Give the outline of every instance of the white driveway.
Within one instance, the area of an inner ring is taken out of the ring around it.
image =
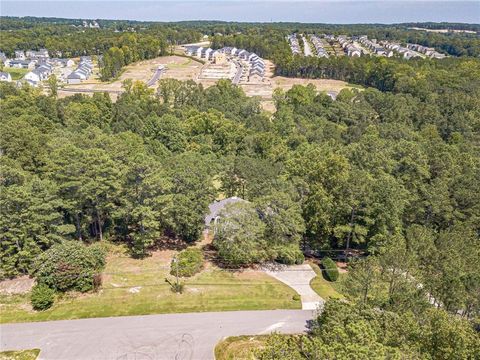
[[[302,265],[281,266],[271,269],[266,269],[265,272],[269,275],[291,287],[301,296],[302,306],[302,310],[315,310],[322,307],[325,301],[310,287],[310,281],[317,276],[309,264],[304,264]]]

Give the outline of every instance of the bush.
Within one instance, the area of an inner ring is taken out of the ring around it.
[[[189,248],[182,251],[176,256],[176,261],[172,259],[171,265],[171,269],[170,274],[176,276],[177,274],[177,268],[178,270],[178,276],[185,277],[190,277],[196,274],[202,269],[203,265],[203,255],[200,249],[196,248]]]
[[[326,280],[331,281],[333,282],[337,280],[339,276],[339,273],[335,262],[331,259],[327,257],[324,257],[321,262],[322,272]]]
[[[63,291],[74,290],[83,292],[91,290],[98,284],[98,279],[95,280],[96,275],[102,270],[105,264],[106,251],[102,245],[98,244],[90,246],[86,246],[77,241],[67,241],[62,243],[54,245],[48,250],[40,255],[36,260],[32,274],[36,277],[38,284],[46,285],[52,289],[59,291]]]
[[[36,310],[40,311],[45,310],[49,308],[53,305],[54,301],[55,291],[47,286],[42,284],[38,285],[38,284],[33,287],[31,294],[31,301],[32,307]]]
[[[302,264],[304,261],[304,256],[301,250],[296,246],[287,246],[283,247],[280,247],[276,249],[277,253],[276,258],[275,260],[280,263],[289,265],[298,264]]]
[[[299,301],[301,300],[301,296],[298,294],[296,294],[292,296],[292,299],[295,301]]]

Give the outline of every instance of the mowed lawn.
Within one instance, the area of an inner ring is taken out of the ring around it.
[[[5,67],[2,71],[10,73],[12,80],[17,80],[22,79],[25,75],[27,73],[32,70],[20,68],[9,68]]]
[[[4,323],[116,316],[155,314],[161,313],[219,311],[238,310],[283,309],[301,309],[301,302],[293,300],[294,290],[263,273],[249,270],[241,272],[226,271],[208,264],[202,272],[189,279],[183,279],[185,290],[183,294],[176,294],[171,291],[169,285],[165,282],[165,278],[175,279],[169,275],[169,264],[173,251],[163,251],[143,260],[136,260],[120,254],[109,256],[103,276],[103,288],[96,293],[78,294],[68,293],[58,297],[52,308],[42,312],[32,310],[29,301],[29,295],[0,295],[0,322]]]
[[[337,282],[332,282],[328,281],[323,277],[322,272],[320,268],[317,264],[311,262],[309,263],[317,275],[316,277],[311,280],[310,285],[315,292],[325,300],[332,299],[340,299],[345,298],[341,292],[341,288],[342,278],[347,274],[340,273]]]

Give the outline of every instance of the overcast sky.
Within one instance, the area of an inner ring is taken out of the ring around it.
[[[465,1],[459,0],[441,1],[433,0],[421,1],[409,0],[405,1],[387,0],[379,1],[357,0],[353,1],[333,0],[322,0],[310,1],[296,0],[286,1],[280,0],[250,1],[222,0],[224,1],[208,0],[171,1],[164,0],[150,1],[135,1],[123,0],[117,1],[99,0],[95,1],[83,0],[64,0],[44,1],[40,0],[24,1],[0,1],[0,13],[5,16],[33,16],[48,17],[122,19],[160,21],[199,20],[254,21],[289,21],[335,23],[389,23],[427,21],[440,21],[480,23],[480,1]]]

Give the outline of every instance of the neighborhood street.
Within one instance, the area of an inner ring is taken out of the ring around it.
[[[201,313],[169,314],[141,316],[103,318],[12,324],[0,324],[0,351],[38,348],[42,350],[38,359],[80,360],[89,359],[150,360],[157,359],[194,360],[213,359],[214,346],[224,337],[239,335],[267,334],[272,332],[293,333],[304,332],[307,328],[307,322],[314,317],[314,311],[292,310],[271,310],[267,311],[244,311]]]

